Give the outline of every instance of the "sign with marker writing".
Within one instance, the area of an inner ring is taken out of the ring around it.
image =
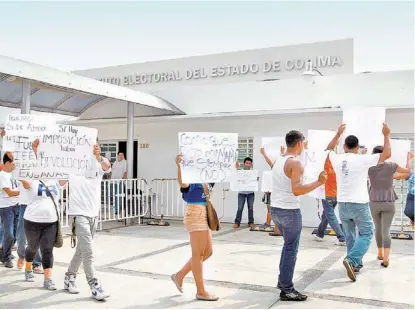
[[[5,131],[8,136],[16,136],[37,137],[42,134],[46,133],[50,133],[56,131],[57,127],[55,119],[51,116],[45,115],[19,114],[12,114],[8,116],[5,125]]]
[[[284,137],[263,137],[262,140],[262,147],[264,148],[265,152],[269,159],[273,162],[281,155],[281,147],[286,145]]]
[[[262,175],[261,190],[261,191],[265,193],[273,191],[272,190],[272,171],[264,171]]]
[[[304,174],[303,183],[305,184],[317,181],[321,172],[324,171],[324,166],[328,155],[328,151],[311,151],[305,150],[304,159]],[[313,191],[307,194],[309,196],[318,199],[325,199],[325,189],[324,184]]]
[[[391,158],[387,160],[395,163],[402,167],[406,167],[407,161],[407,155],[409,151],[410,153],[411,147],[411,141],[409,140],[391,139],[391,149],[392,151]],[[370,150],[367,151],[370,152]]]
[[[343,141],[340,141],[341,146],[344,142],[344,140],[347,136],[352,135],[356,136],[359,140],[359,144],[371,150],[377,145],[383,145],[383,140],[384,140],[382,132],[383,124],[385,122],[386,112],[385,108],[380,108],[376,107],[370,108],[359,108],[355,107],[353,108],[345,108],[343,111],[343,124],[346,124],[345,132],[343,136]]]
[[[254,192],[258,191],[258,170],[237,170],[235,174],[234,174],[231,182],[230,185],[231,190],[234,191],[240,192],[241,191],[254,191]]]
[[[237,133],[219,133],[197,132],[178,132],[179,148],[179,152],[183,155],[181,168],[182,172],[182,181],[185,183],[217,183],[230,182],[232,175],[236,170],[235,164],[237,159],[238,137]]]
[[[93,154],[93,147],[96,143],[97,139],[97,129],[93,128],[81,127],[69,125],[59,125],[56,132],[49,134],[45,134],[41,136],[38,152],[39,167],[34,171],[37,173],[55,174],[59,173],[63,175],[69,174],[74,175],[90,176],[95,173],[97,162]]]

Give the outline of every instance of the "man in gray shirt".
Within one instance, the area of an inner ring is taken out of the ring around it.
[[[238,208],[235,220],[234,228],[239,228],[241,223],[243,210],[244,210],[245,201],[247,202],[248,208],[248,223],[251,229],[254,228],[254,222],[253,207],[254,203],[255,195],[253,191],[242,191],[238,193]],[[245,157],[244,162],[243,169],[246,170],[251,170],[253,160],[249,157]],[[237,165],[237,169],[239,169],[239,162],[237,162],[236,167]]]

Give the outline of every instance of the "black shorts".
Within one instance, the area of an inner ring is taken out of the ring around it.
[[[271,204],[270,203],[271,193],[264,193],[264,195],[262,199],[262,200],[267,206]]]

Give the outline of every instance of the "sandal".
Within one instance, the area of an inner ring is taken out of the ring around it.
[[[385,267],[386,269],[389,265],[389,261],[383,261],[381,264],[381,266]]]
[[[171,275],[171,280],[173,281],[180,293],[183,293],[183,288],[179,286],[178,281],[177,283],[177,278],[176,274],[172,274],[174,275]]]
[[[196,299],[202,301],[216,301],[220,298],[219,297],[212,295],[207,296],[209,297],[201,297],[197,295],[196,294]]]

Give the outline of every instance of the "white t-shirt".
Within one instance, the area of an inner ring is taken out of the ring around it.
[[[4,208],[16,205],[20,202],[18,196],[13,197],[9,197],[7,193],[2,189],[6,188],[13,189],[17,189],[18,187],[18,182],[14,180],[12,180],[12,174],[4,171],[0,171],[0,208]]]
[[[43,223],[52,223],[58,220],[55,207],[51,198],[48,194],[44,186],[37,180],[29,181],[31,183],[31,187],[28,190],[24,189],[25,193],[30,201],[26,208],[24,215],[24,219],[32,222]],[[55,201],[58,205],[60,187],[56,180],[44,181],[46,186],[47,186]]]
[[[25,189],[22,182],[19,182],[18,187],[20,193],[18,197],[20,206],[21,205],[27,205],[31,202],[28,195],[28,190]]]
[[[127,170],[127,162],[124,158],[121,162],[117,160],[113,163],[111,171],[112,171],[112,175],[111,178],[114,179],[122,179]]]
[[[104,172],[102,168],[100,163],[97,163],[95,174],[89,178],[82,176],[75,176],[71,175],[69,178],[69,210],[68,214],[72,216],[80,215],[88,217],[95,217],[99,215],[101,204],[101,182]]]
[[[367,184],[369,167],[370,168],[377,165],[381,154],[366,154],[364,155],[352,153],[338,154],[330,151],[330,160],[336,174],[337,186],[337,201],[340,202],[359,203],[364,204],[369,202],[369,197]]]

